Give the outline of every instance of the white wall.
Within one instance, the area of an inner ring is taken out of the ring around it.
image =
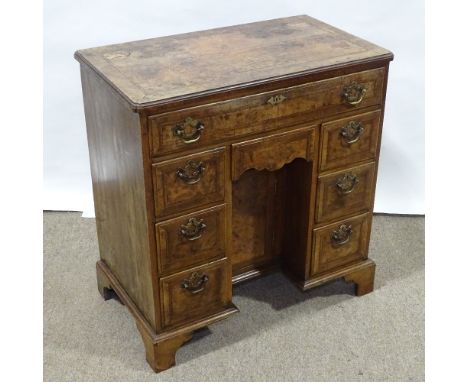
[[[78,62],[73,59],[73,52],[78,49],[230,25],[301,14],[307,14],[393,51],[396,59],[391,63],[375,210],[379,212],[413,214],[424,214],[424,0],[355,0],[351,1],[327,0],[246,0],[226,1],[200,0],[191,2],[182,0],[83,0],[79,1],[45,0],[44,11],[44,209],[84,211],[84,215],[94,214]]]

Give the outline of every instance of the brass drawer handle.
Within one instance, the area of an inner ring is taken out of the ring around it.
[[[185,238],[190,241],[193,241],[198,239],[201,237],[202,233],[206,228],[207,227],[203,220],[203,219],[190,218],[187,223],[188,224],[181,225],[180,230],[181,235]]]
[[[336,183],[336,186],[338,190],[341,194],[348,194],[352,192],[357,184],[359,183],[359,179],[356,175],[348,173],[339,178]]]
[[[352,82],[351,84],[345,87],[344,86],[343,92],[342,94],[346,102],[350,105],[356,105],[362,102],[363,99],[366,93],[367,89],[363,84],[359,84],[355,82]]]
[[[341,128],[340,133],[341,136],[344,142],[348,144],[352,144],[358,141],[362,135],[364,131],[364,127],[363,127],[361,122],[351,121],[345,126]]]
[[[197,120],[190,117],[187,117],[184,122],[176,125],[173,129],[174,135],[182,139],[184,143],[188,144],[196,142],[201,138],[202,132],[204,130],[204,126],[202,122]],[[190,134],[187,132],[189,131],[193,132]]]
[[[267,104],[268,103],[272,105],[276,105],[284,101],[287,97],[281,94],[277,95],[275,95],[271,97],[267,100]]]
[[[333,231],[331,236],[332,244],[336,246],[341,246],[345,244],[350,240],[352,232],[352,226],[350,225],[343,224],[338,227],[338,229]]]
[[[208,281],[208,275],[197,272],[193,272],[188,279],[183,280],[182,284],[181,282],[181,287],[186,290],[193,294],[196,294],[201,292],[204,290],[205,286]]]
[[[203,162],[197,162],[192,160],[186,161],[185,168],[180,168],[176,170],[176,175],[187,184],[195,184],[199,182],[205,170],[205,166]]]

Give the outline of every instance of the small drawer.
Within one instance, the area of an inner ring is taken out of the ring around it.
[[[153,156],[163,155],[173,152],[202,147],[214,143],[221,142],[226,139],[235,136],[234,128],[231,126],[232,122],[229,117],[225,115],[230,113],[222,107],[225,103],[220,104],[206,105],[193,108],[184,109],[149,117],[148,124],[149,122],[151,137],[151,148]]]
[[[191,270],[160,279],[160,284],[162,303],[162,318],[164,327],[175,326],[184,323],[188,323],[219,312],[223,310],[231,301],[232,293],[231,274],[230,265],[226,259],[214,262],[209,265],[191,269]]]
[[[266,169],[272,171],[280,168],[297,158],[302,158],[308,161],[313,160],[313,151],[315,139],[315,130],[311,127],[307,127],[282,133],[276,134],[235,144],[232,145],[232,176],[233,180],[238,180],[242,173],[249,169],[254,168],[258,170]]]
[[[329,122],[322,125],[322,133],[320,159],[320,170],[323,171],[358,162],[373,159],[376,157],[381,111],[377,110],[372,112],[356,115],[352,117]]]
[[[150,130],[152,155],[157,156],[190,148],[195,148],[217,143],[229,138],[259,133],[310,122],[312,120],[343,112],[381,104],[383,93],[384,67],[346,75],[256,94],[215,103],[207,104],[149,116],[148,123]]]
[[[312,274],[317,274],[358,260],[367,258],[368,244],[370,235],[371,219],[371,213],[367,213],[350,219],[345,220],[314,230],[313,237],[313,247]]]
[[[316,222],[323,222],[372,209],[373,196],[375,185],[375,162],[351,168],[319,177],[317,191]]]
[[[224,200],[225,177],[225,148],[219,148],[198,154],[191,155],[175,159],[153,164],[153,178],[155,194],[155,212],[158,217],[196,207],[201,205]]]
[[[158,257],[160,274],[163,274],[183,270],[204,263],[223,258],[225,255],[225,234],[226,230],[225,211],[225,206],[221,205],[177,218],[158,223],[156,227]]]

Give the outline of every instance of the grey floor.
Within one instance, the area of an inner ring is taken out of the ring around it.
[[[375,216],[369,255],[377,264],[375,292],[359,298],[352,295],[353,286],[339,281],[302,293],[279,273],[234,288],[234,302],[242,311],[229,319],[196,333],[193,340],[178,350],[176,367],[155,375],[145,361],[143,345],[133,321],[125,307],[113,300],[104,302],[97,291],[95,279],[95,261],[99,258],[94,219],[84,219],[77,213],[44,213],[44,375],[46,381],[205,381],[399,381],[424,381],[424,217]]]

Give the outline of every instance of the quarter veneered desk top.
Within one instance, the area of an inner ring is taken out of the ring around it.
[[[170,99],[178,99],[229,89],[262,83],[273,78],[284,78],[348,66],[353,63],[374,61],[393,57],[391,52],[315,19],[304,15],[177,35],[82,50],[76,52],[76,58],[90,66],[126,98],[134,108],[154,105]]]

